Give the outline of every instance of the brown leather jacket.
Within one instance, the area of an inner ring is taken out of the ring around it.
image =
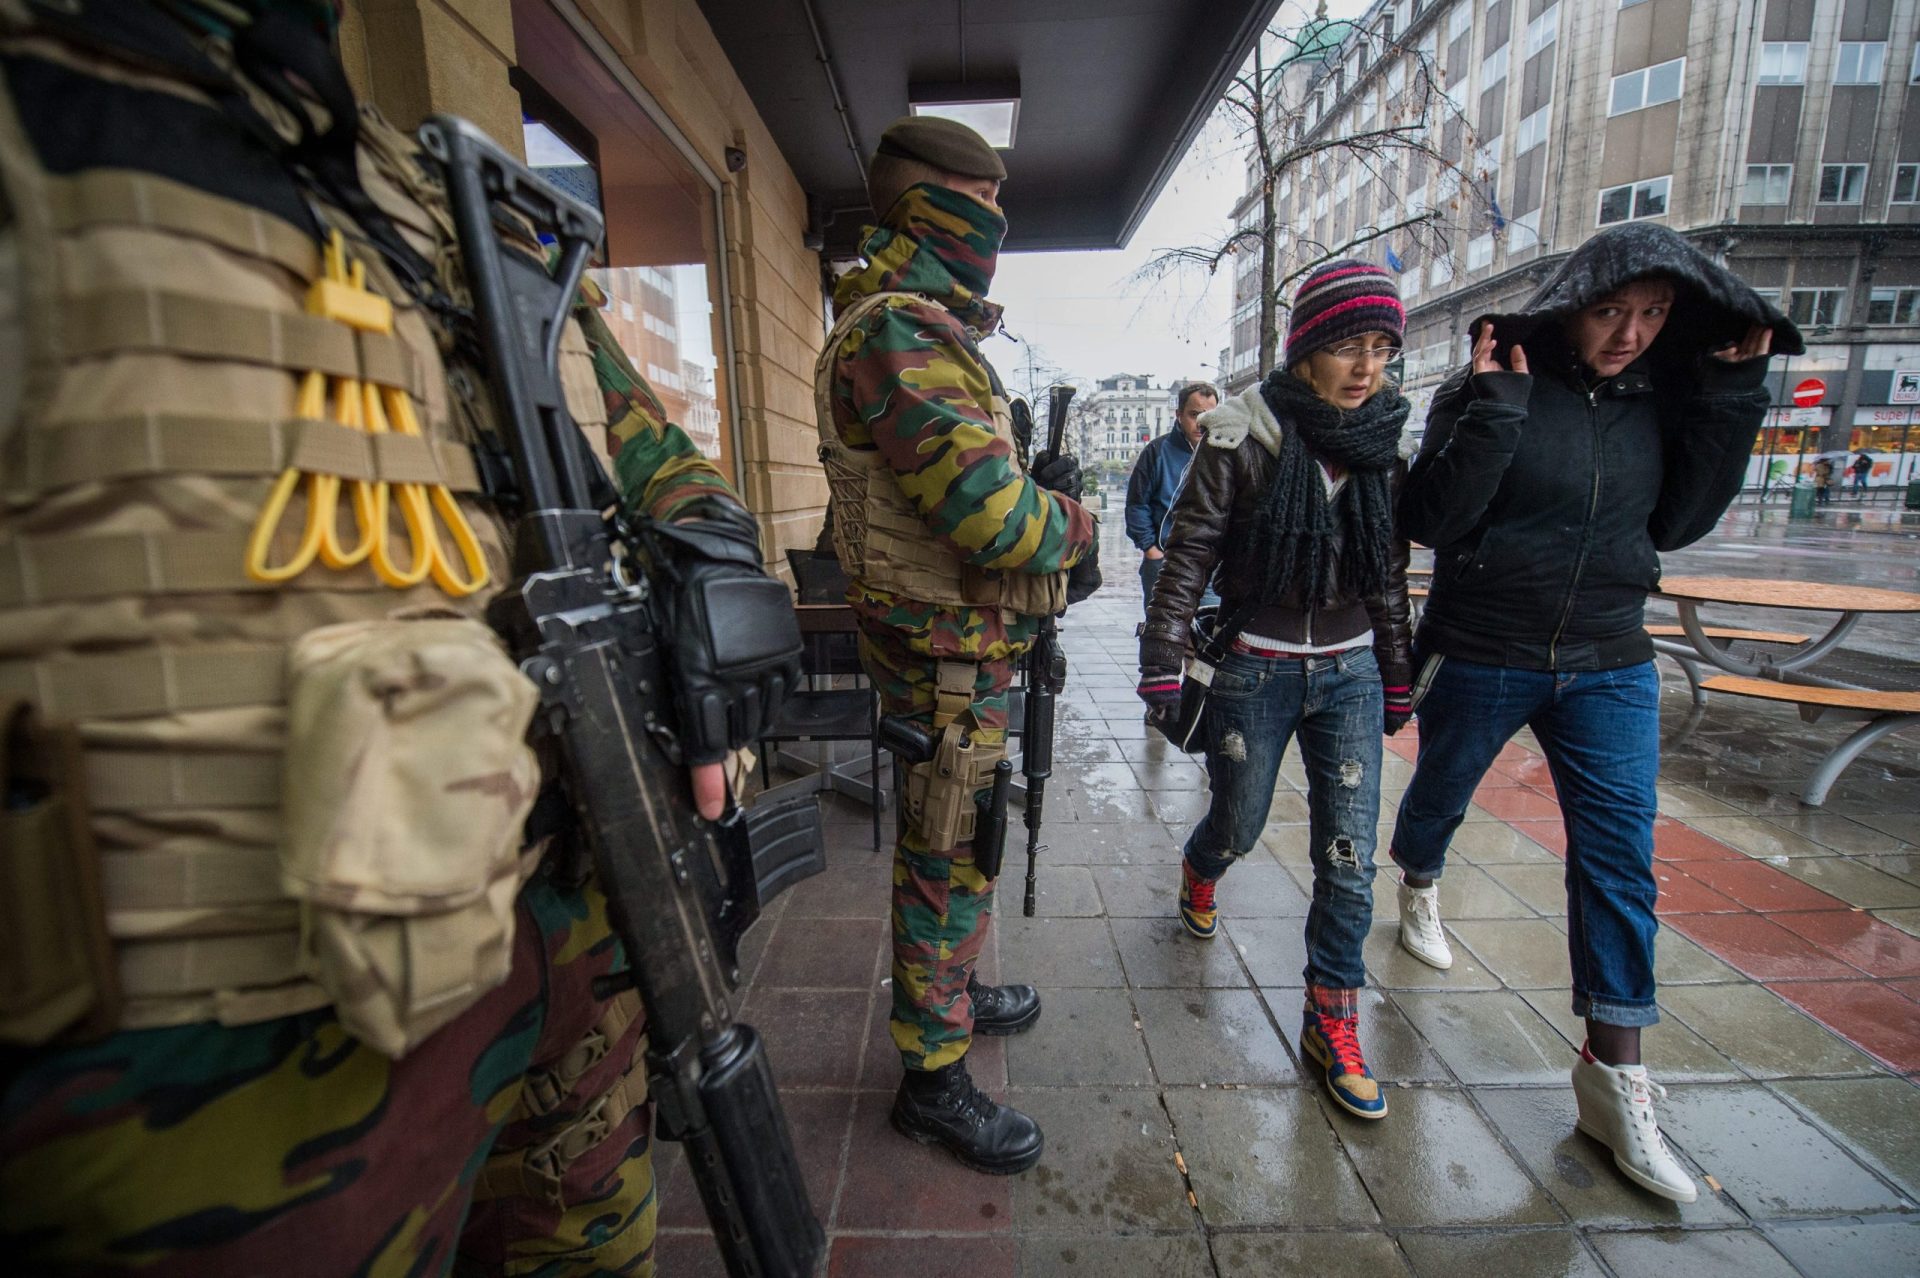
[[[1255,387],[1210,412],[1202,422],[1208,436],[1196,452],[1172,514],[1164,561],[1147,614],[1141,649],[1159,645],[1186,646],[1191,618],[1210,579],[1215,577],[1224,617],[1231,617],[1257,602],[1249,597],[1264,573],[1248,559],[1252,528],[1275,465],[1275,452],[1284,423],[1276,420]],[[1411,686],[1411,633],[1406,577],[1410,543],[1395,531],[1387,590],[1362,600],[1331,586],[1326,597],[1310,604],[1296,597],[1282,601],[1282,620],[1292,623],[1287,633],[1275,633],[1270,618],[1264,618],[1260,632],[1267,637],[1302,643],[1357,633],[1372,625],[1375,653],[1385,687]],[[1396,500],[1408,470],[1404,458],[1395,463],[1391,481]]]

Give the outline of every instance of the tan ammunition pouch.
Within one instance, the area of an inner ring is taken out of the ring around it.
[[[79,1037],[111,1029],[118,1013],[119,992],[104,922],[98,856],[87,823],[77,735],[36,723],[30,710],[19,702],[0,708],[0,730],[6,737],[0,755],[0,1043],[37,1047],[71,1031]]]
[[[844,442],[835,419],[832,384],[840,346],[861,320],[879,307],[901,299],[935,305],[918,294],[885,291],[862,298],[840,316],[827,339],[815,369],[815,397],[820,455],[833,503],[833,541],[840,563],[850,577],[870,588],[895,592],[918,601],[950,607],[1001,607],[1022,614],[1051,615],[1066,607],[1066,573],[1034,574],[983,569],[963,561],[933,537],[877,449],[853,449]],[[1007,444],[1016,464],[1024,467],[1007,402],[996,395],[991,405],[995,436]]]
[[[931,852],[969,854],[977,818],[976,795],[992,783],[994,766],[1007,754],[1005,742],[990,744],[977,740],[979,724],[971,708],[977,666],[968,662],[942,661],[938,665],[934,726],[939,734],[934,759],[905,769],[901,803],[902,814],[908,826],[922,835]]]
[[[383,586],[368,565],[312,569],[281,585],[252,581],[244,569],[248,536],[283,467],[450,485],[499,583],[508,577],[506,527],[479,494],[473,447],[493,410],[471,371],[450,377],[439,325],[374,253],[360,250],[369,288],[394,304],[391,333],[358,332],[306,312],[306,296],[322,265],[312,233],[263,208],[147,172],[113,168],[52,172],[42,164],[6,92],[0,92],[0,197],[14,251],[0,261],[0,341],[25,363],[14,400],[0,392],[0,700],[27,699],[46,721],[71,725],[81,747],[81,780],[128,1029],[209,1019],[241,1024],[325,1006],[331,999],[302,951],[302,904],[283,886],[283,792],[301,778],[287,772],[289,651],[308,632],[437,604],[479,618],[493,590],[452,602],[430,582],[402,591]],[[359,167],[370,197],[454,287],[445,208],[411,161],[413,142],[368,115]],[[422,426],[419,439],[373,438],[295,415],[298,387],[310,369],[404,389]],[[563,377],[575,417],[592,437],[606,422],[577,325],[562,337]],[[108,83],[149,77],[87,47],[60,45],[59,65]],[[301,483],[287,510],[271,562],[283,563],[304,525],[309,484]],[[504,818],[493,796],[467,796],[468,811],[492,840]],[[422,975],[436,961],[423,933],[411,954],[384,969]],[[211,128],[221,113],[190,83],[168,82],[169,97],[204,106]],[[488,859],[490,909],[518,870]],[[45,48],[0,24],[0,53]],[[324,210],[356,246],[367,240],[345,211]],[[388,851],[403,863],[419,853],[394,841]],[[396,501],[389,536],[407,537]],[[458,982],[437,976],[418,987],[449,989]]]
[[[521,831],[538,789],[538,765],[525,737],[540,696],[483,623],[458,616],[342,624],[309,632],[294,645],[289,670],[289,732],[283,788],[282,886],[301,906],[301,970],[330,994],[343,1024],[366,1043],[397,1058],[505,978],[511,960],[515,897],[522,880]]]

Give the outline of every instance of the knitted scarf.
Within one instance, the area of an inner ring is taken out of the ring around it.
[[[1393,514],[1391,476],[1410,405],[1395,387],[1385,387],[1358,408],[1347,412],[1326,401],[1287,370],[1275,370],[1262,385],[1262,396],[1282,426],[1282,438],[1271,481],[1261,501],[1259,518],[1251,532],[1253,562],[1266,566],[1259,600],[1282,603],[1292,596],[1310,604],[1326,600],[1333,586],[1362,599],[1384,592],[1388,581]],[[1345,469],[1347,481],[1330,503],[1318,464],[1324,460]],[[1336,529],[1341,549],[1335,560]]]

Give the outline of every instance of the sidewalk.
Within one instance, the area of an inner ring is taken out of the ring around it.
[[[1297,1059],[1304,918],[1309,893],[1303,772],[1289,756],[1262,845],[1221,884],[1223,935],[1209,944],[1186,937],[1172,914],[1181,841],[1207,802],[1200,765],[1147,735],[1133,691],[1138,590],[1130,547],[1108,530],[1107,587],[1064,627],[1071,666],[1048,801],[1039,918],[1019,916],[1017,827],[984,974],[1039,984],[1046,1012],[1027,1036],[977,1040],[969,1060],[981,1084],[1036,1116],[1048,1137],[1043,1163],[1019,1178],[985,1178],[892,1133],[885,1116],[900,1067],[885,1033],[888,853],[873,857],[861,808],[830,809],[831,869],[787,894],[753,936],[744,1017],[766,1034],[816,1209],[832,1235],[830,1273],[840,1276],[1415,1274],[1421,1276],[1910,1274],[1920,1263],[1920,741],[1895,736],[1860,760],[1819,815],[1803,814],[1795,793],[1833,729],[1802,726],[1790,710],[1718,698],[1695,734],[1666,748],[1658,834],[1663,1022],[1646,1036],[1650,1070],[1672,1090],[1661,1111],[1668,1137],[1704,1187],[1699,1202],[1679,1208],[1628,1187],[1598,1146],[1574,1132],[1568,1076],[1581,1029],[1568,1010],[1560,822],[1544,763],[1523,739],[1502,755],[1456,840],[1441,896],[1457,959],[1450,973],[1432,971],[1396,949],[1391,871],[1379,874],[1362,1032],[1375,1073],[1389,1084],[1390,1117],[1367,1125],[1335,1111]],[[720,1273],[677,1150],[662,1145],[661,1275]],[[1389,740],[1382,805],[1387,821],[1412,770],[1413,733]],[[1663,662],[1673,723],[1689,704],[1683,678]]]

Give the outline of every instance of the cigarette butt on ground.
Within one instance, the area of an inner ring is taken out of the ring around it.
[[[1188,1174],[1188,1170],[1183,1157],[1177,1150],[1173,1156],[1177,1170],[1184,1176]]]
[[[1197,1209],[1197,1197],[1192,1189],[1188,1189],[1187,1193],[1187,1197],[1190,1207]]]
[[[1709,1188],[1716,1193],[1722,1192],[1722,1187],[1718,1181],[1711,1175],[1707,1173],[1704,1178]]]

